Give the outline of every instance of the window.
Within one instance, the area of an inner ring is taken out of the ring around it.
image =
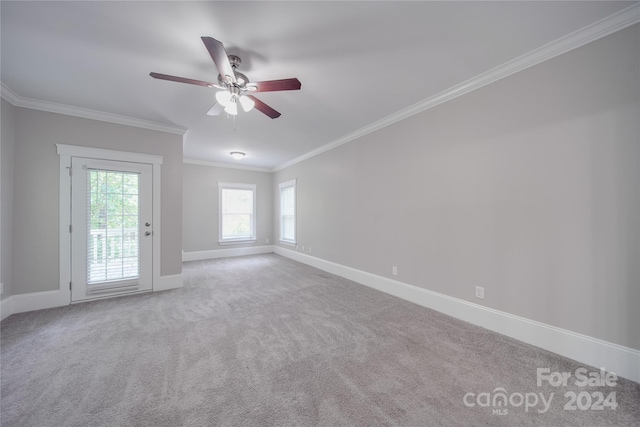
[[[280,192],[280,241],[291,244],[296,244],[296,179],[279,184]]]
[[[87,168],[87,285],[109,281],[139,278],[140,270],[140,229],[139,224],[140,210],[139,206],[140,186],[140,173],[132,172],[103,170]]]
[[[255,224],[256,210],[256,184],[223,183],[219,183],[219,243],[248,242],[256,241],[256,228]]]

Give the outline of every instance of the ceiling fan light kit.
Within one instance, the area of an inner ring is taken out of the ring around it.
[[[239,101],[244,111],[247,112],[251,111],[255,107],[255,102],[251,99],[246,96],[238,94],[236,90],[233,87],[228,90],[223,90],[216,92],[215,97],[217,103],[224,107],[224,111],[232,115],[237,115],[237,105]]]
[[[234,116],[238,114],[238,102],[246,113],[254,108],[273,119],[280,117],[280,113],[248,93],[291,90],[299,90],[301,86],[300,80],[294,78],[250,83],[248,77],[236,69],[242,61],[237,55],[228,55],[222,43],[210,37],[201,37],[219,73],[217,84],[191,79],[152,72],[151,77],[158,79],[191,84],[219,89],[215,96],[216,101],[206,114],[213,116],[219,115],[223,110],[229,114]]]
[[[239,98],[240,103],[244,111],[247,112],[251,111],[254,107],[255,106],[255,102],[251,99],[245,96],[243,96]]]

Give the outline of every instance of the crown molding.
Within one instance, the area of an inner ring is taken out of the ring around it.
[[[337,139],[305,154],[273,168],[273,172],[281,170],[364,136],[441,104],[502,79],[599,39],[640,22],[640,2],[622,10],[531,51],[452,87],[420,102],[410,106]]]
[[[16,93],[2,82],[0,95],[14,106],[78,117],[96,120],[141,128],[179,135],[185,135],[187,129],[179,126],[171,125],[104,112],[61,104],[45,101],[22,97]]]
[[[14,106],[17,106],[18,103],[20,98],[18,95],[7,86],[3,83],[0,82],[0,97],[4,98],[5,100]]]
[[[198,165],[202,166],[217,167],[233,169],[237,169],[250,171],[261,172],[273,172],[273,169],[269,168],[265,168],[253,166],[243,165],[238,165],[229,163],[219,162],[214,162],[196,159],[190,158],[184,158],[183,161],[184,164]]]

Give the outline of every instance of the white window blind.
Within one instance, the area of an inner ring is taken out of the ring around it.
[[[139,173],[89,169],[87,173],[87,201],[88,205],[87,226],[87,285],[113,281],[130,280],[139,278],[140,268],[140,254],[139,199]]]
[[[287,243],[296,244],[296,179],[279,184],[280,192],[280,240]]]
[[[256,237],[256,229],[255,225],[256,213],[255,204],[256,188],[256,184],[219,183],[219,205],[220,209],[219,218],[219,242],[235,242],[254,241]]]

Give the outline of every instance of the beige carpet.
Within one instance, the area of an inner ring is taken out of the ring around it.
[[[573,377],[566,386],[551,387],[546,380],[539,388],[536,381],[537,368],[573,373],[582,366],[575,362],[272,254],[186,263],[184,267],[185,287],[178,290],[118,298],[10,316],[1,324],[1,405],[3,426],[359,426],[396,425],[402,426],[557,425],[595,426],[606,425],[640,425],[640,385],[620,378],[613,387],[577,387]],[[604,398],[615,392],[617,408],[592,409],[601,392]],[[574,410],[564,409],[572,392],[579,397]],[[501,407],[500,391],[508,398]]]

